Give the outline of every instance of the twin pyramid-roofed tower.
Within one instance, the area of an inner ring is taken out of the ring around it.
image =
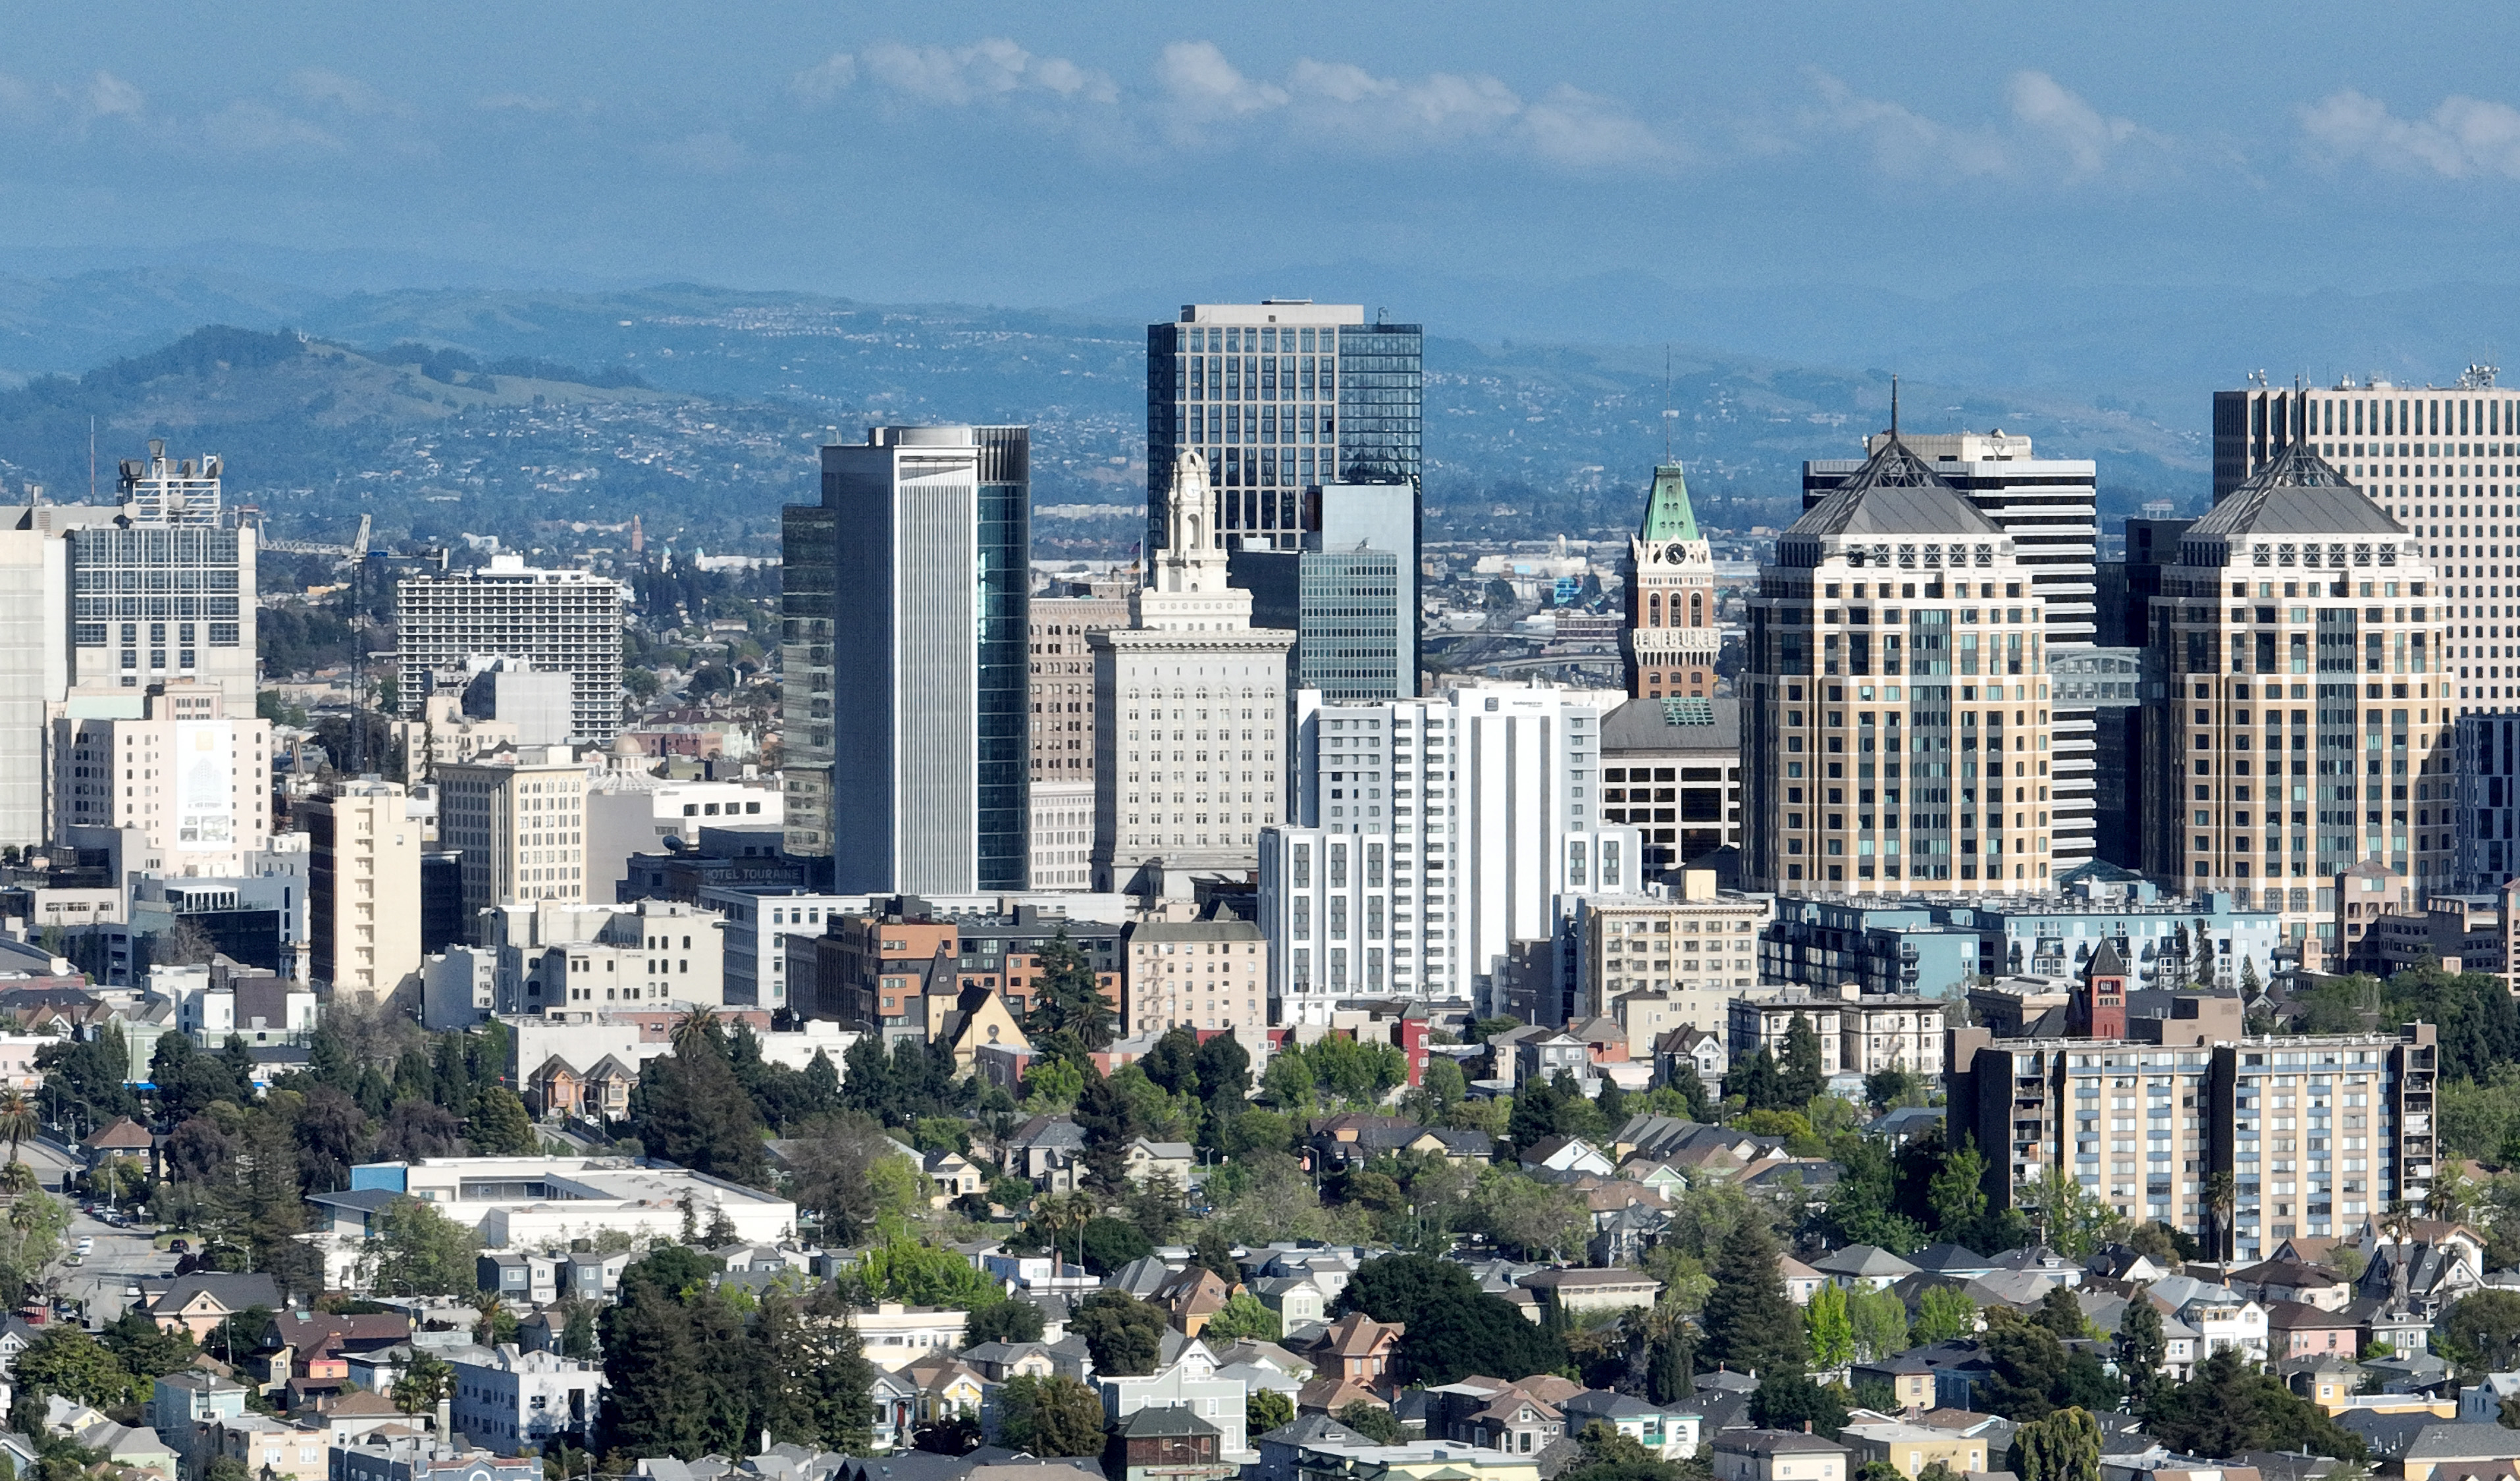
[[[1900,438],[1894,393],[1892,426],[1861,469],[1785,531],[1752,600],[1743,692],[1753,887],[1805,893],[2043,892],[2051,887],[2051,730],[2043,600],[2011,538]]]

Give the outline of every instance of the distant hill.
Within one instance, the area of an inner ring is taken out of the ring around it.
[[[449,522],[517,539],[537,520],[644,518],[660,538],[685,525],[712,546],[767,548],[781,503],[814,496],[813,445],[827,427],[854,439],[870,422],[937,420],[1024,423],[1033,426],[1037,549],[1120,554],[1137,535],[1144,485],[1144,323],[1072,313],[951,305],[878,305],[808,294],[675,285],[612,292],[450,290],[325,294],[230,278],[137,270],[44,282],[0,280],[0,364],[32,374],[111,344],[122,358],[68,382],[32,381],[0,398],[0,476],[82,490],[91,414],[106,467],[155,434],[225,454],[237,484],[314,538],[372,512],[381,530],[441,538]],[[1605,534],[1627,526],[1668,430],[1709,526],[1742,531],[1793,517],[1803,458],[1848,455],[1886,417],[1888,375],[1686,349],[1651,346],[1474,343],[1436,326],[1427,350],[1427,538]],[[1910,424],[2028,431],[2044,453],[2100,458],[2103,513],[2124,514],[2148,497],[2203,502],[2202,416],[2181,426],[2065,395],[1910,382]],[[213,308],[241,326],[176,338]]]

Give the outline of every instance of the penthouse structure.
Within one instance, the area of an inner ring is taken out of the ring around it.
[[[1895,425],[1868,461],[1785,532],[1752,601],[1744,696],[1750,810],[1748,885],[1777,890],[2038,892],[2049,887],[2055,808],[2046,597],[2015,540],[1899,437]]]
[[[410,718],[422,717],[433,673],[478,668],[485,659],[507,657],[527,660],[534,669],[570,675],[571,742],[608,744],[620,726],[622,584],[585,570],[529,567],[518,555],[496,555],[481,569],[407,578],[396,585],[400,714]]]

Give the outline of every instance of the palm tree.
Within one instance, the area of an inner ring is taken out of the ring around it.
[[[1065,1198],[1050,1197],[1041,1200],[1034,1219],[1051,1237],[1054,1259],[1054,1276],[1063,1274],[1060,1240],[1072,1230],[1078,1234],[1079,1260],[1082,1264],[1082,1232],[1095,1216],[1096,1208],[1090,1194],[1078,1189]]]
[[[693,1053],[709,1043],[709,1038],[716,1027],[715,1013],[705,1006],[694,1005],[677,1018],[670,1031],[670,1041],[677,1053]]]
[[[2236,1202],[2236,1186],[2233,1174],[2228,1171],[2218,1171],[2208,1177],[2205,1187],[2205,1201],[2214,1221],[2217,1259],[2228,1267],[2230,1259],[2233,1216]]]
[[[2382,1248],[2391,1263],[2392,1312],[2405,1310],[2412,1218],[2410,1206],[2403,1198],[2390,1200],[2381,1217],[2381,1228],[2387,1242]]]
[[[14,1163],[20,1160],[19,1154],[21,1144],[35,1135],[41,1126],[34,1101],[22,1091],[15,1089],[0,1091],[0,1137],[5,1137],[9,1144],[9,1161]]]

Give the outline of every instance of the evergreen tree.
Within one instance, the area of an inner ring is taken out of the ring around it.
[[[1071,1040],[1085,1052],[1106,1049],[1116,1035],[1115,1014],[1102,991],[1091,964],[1062,926],[1052,940],[1044,944],[1037,960],[1037,990],[1025,1029],[1037,1039],[1058,1035]]]
[[[2119,1339],[2121,1354],[2120,1368],[2139,1409],[2162,1380],[2159,1369],[2166,1358],[2166,1340],[2161,1316],[2148,1295],[2139,1289],[2129,1303],[2120,1324]]]
[[[1701,1357],[1738,1370],[1763,1374],[1803,1372],[1807,1351],[1797,1314],[1784,1291],[1774,1239],[1760,1220],[1745,1217],[1725,1239],[1713,1272],[1715,1281],[1700,1318],[1706,1340]]]
[[[1671,1405],[1688,1397],[1693,1393],[1691,1371],[1693,1355],[1684,1332],[1676,1328],[1653,1343],[1647,1370],[1647,1398],[1655,1405]]]
[[[517,1093],[502,1085],[483,1085],[475,1092],[465,1127],[465,1135],[480,1155],[531,1155],[540,1148],[531,1119]]]
[[[1747,1110],[1768,1110],[1788,1108],[1784,1087],[1772,1054],[1763,1046],[1729,1073],[1725,1082],[1728,1093],[1741,1096]]]
[[[1800,1109],[1824,1091],[1822,1050],[1818,1036],[1805,1014],[1796,1011],[1788,1025],[1779,1072],[1779,1091],[1788,1108]]]
[[[1099,1456],[1105,1445],[1102,1402],[1091,1387],[1064,1375],[1012,1377],[1000,1390],[1000,1427],[998,1444],[1045,1459]]]
[[[1983,1186],[1986,1169],[1985,1160],[1966,1138],[1947,1151],[1929,1186],[1928,1196],[1940,1234],[1947,1240],[1972,1246],[1981,1236],[1989,1202]]]
[[[1119,1290],[1103,1290],[1089,1296],[1077,1306],[1071,1327],[1086,1340],[1098,1374],[1112,1376],[1152,1374],[1160,1358],[1161,1337],[1169,1323],[1163,1310]]]
[[[1129,1144],[1143,1134],[1134,1101],[1106,1077],[1097,1075],[1088,1081],[1073,1117],[1086,1139],[1084,1158],[1089,1177],[1097,1188],[1114,1192],[1126,1187],[1126,1152]]]
[[[643,1144],[651,1154],[698,1172],[757,1188],[768,1185],[768,1169],[755,1106],[735,1078],[722,1038],[713,1032],[688,1037],[671,1054],[647,1062],[631,1100],[631,1115]]]
[[[2066,1408],[2039,1420],[2023,1424],[2015,1433],[2006,1464],[2023,1481],[2100,1481],[2101,1435],[2093,1415],[2081,1408]]]

